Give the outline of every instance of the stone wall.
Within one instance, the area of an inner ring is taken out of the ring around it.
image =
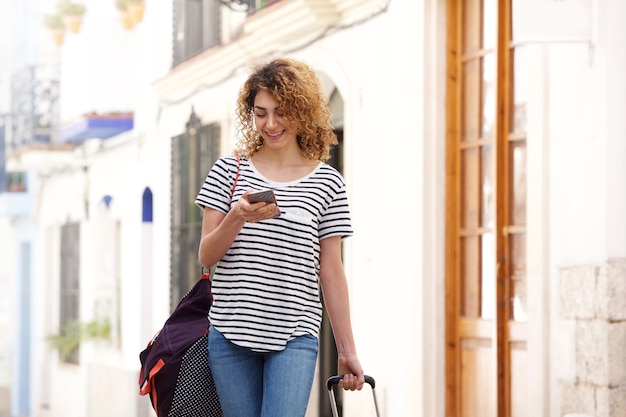
[[[561,394],[561,415],[572,413],[587,413],[596,417],[626,417],[626,259],[613,259],[601,265],[589,265],[564,268],[560,271],[559,293],[561,318],[575,321],[575,380],[563,384]]]
[[[7,416],[11,415],[10,414],[10,391],[8,387],[6,387],[0,386],[0,417]]]

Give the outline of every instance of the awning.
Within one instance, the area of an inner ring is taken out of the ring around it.
[[[112,137],[129,130],[133,130],[134,122],[133,113],[114,113],[110,114],[90,114],[83,116],[83,118],[61,129],[59,135],[60,142],[81,142],[85,140],[94,138],[105,139]]]

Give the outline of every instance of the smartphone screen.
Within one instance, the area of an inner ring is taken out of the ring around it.
[[[273,190],[268,189],[268,190],[257,191],[249,193],[247,196],[249,203],[265,202],[268,204],[272,203],[277,204],[275,196]]]

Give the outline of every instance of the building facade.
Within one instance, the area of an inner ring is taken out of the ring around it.
[[[530,416],[559,417],[576,412],[598,417],[626,416],[626,123],[626,6],[619,0],[533,1],[407,0],[301,0],[255,1],[179,0],[164,3],[146,2],[143,17],[126,29],[113,2],[87,1],[82,27],[57,47],[42,31],[40,61],[54,57],[59,85],[58,123],[39,140],[14,129],[20,110],[6,110],[5,178],[24,178],[25,190],[4,188],[0,198],[0,249],[0,328],[13,337],[0,341],[0,414],[57,417],[150,416],[149,400],[137,394],[138,355],[200,273],[196,257],[201,214],[192,201],[213,162],[233,149],[236,93],[254,65],[282,55],[304,60],[316,70],[327,94],[340,144],[330,161],[346,179],[355,234],[343,246],[357,348],[366,372],[374,377],[383,416],[509,417]],[[326,326],[322,332],[319,367],[307,416],[331,416],[323,380],[335,369],[332,339]],[[368,415],[373,406],[368,390],[341,395],[341,408],[345,417]],[[71,325],[85,331],[77,346],[71,344]],[[54,3],[33,2],[43,11]]]

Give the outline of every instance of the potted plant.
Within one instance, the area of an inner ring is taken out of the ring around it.
[[[63,17],[59,14],[45,14],[44,17],[44,25],[50,30],[53,37],[54,41],[57,46],[61,46],[64,42],[65,29],[65,25]]]
[[[65,24],[68,30],[72,33],[77,33],[79,32],[83,16],[86,11],[86,7],[82,4],[66,1],[58,4],[58,9],[59,13],[63,16]]]
[[[48,335],[47,340],[50,347],[58,351],[60,359],[65,362],[70,360],[76,353],[81,343],[91,340],[100,339],[110,341],[111,335],[111,328],[108,318],[101,320],[95,320],[85,323],[74,321],[66,323],[60,330],[58,334]]]
[[[128,10],[130,14],[132,21],[136,24],[142,21],[145,9],[145,0],[129,0],[128,5]]]
[[[133,27],[134,23],[131,17],[129,9],[129,0],[115,0],[115,7],[119,10],[120,14],[120,18],[123,28],[127,30],[131,29]]]

